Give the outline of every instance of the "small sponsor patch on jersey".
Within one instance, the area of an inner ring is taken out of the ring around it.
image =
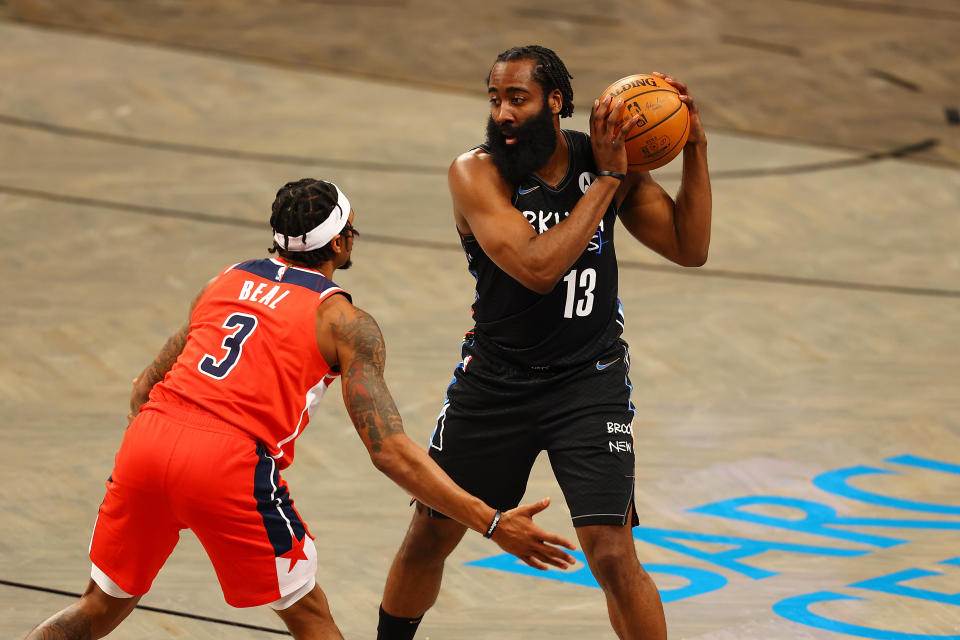
[[[518,188],[518,194],[521,195],[525,195],[530,193],[539,188],[539,184],[527,189]]]

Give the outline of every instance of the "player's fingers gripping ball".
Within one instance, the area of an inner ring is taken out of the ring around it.
[[[664,80],[648,74],[635,74],[617,80],[604,90],[600,98],[610,95],[613,101],[622,100],[624,104],[622,125],[635,116],[639,115],[639,120],[627,136],[625,143],[629,170],[650,170],[658,168],[673,160],[681,151],[688,137],[690,120],[687,106],[680,100],[678,91]]]

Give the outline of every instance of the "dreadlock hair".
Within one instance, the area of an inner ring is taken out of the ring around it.
[[[316,227],[325,220],[336,206],[338,199],[335,186],[323,181],[309,178],[305,178],[294,182],[289,182],[279,189],[273,202],[270,223],[272,229],[276,232],[284,235],[284,246],[280,246],[275,240],[272,246],[268,251],[288,260],[310,268],[317,268],[323,263],[334,259],[335,255],[329,243],[323,247],[308,251],[289,251],[285,249],[289,237],[303,236],[304,241],[307,232]]]
[[[537,45],[528,45],[508,49],[500,54],[494,63],[522,60],[532,60],[536,62],[533,77],[542,87],[546,96],[555,89],[560,91],[562,96],[562,106],[559,117],[570,117],[574,111],[573,96],[573,91],[570,81],[573,77],[555,52],[548,48]],[[486,80],[489,82],[489,72]]]

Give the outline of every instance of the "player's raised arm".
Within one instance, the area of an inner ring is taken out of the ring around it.
[[[477,149],[458,156],[448,171],[448,181],[458,224],[463,232],[473,234],[487,254],[500,268],[526,287],[541,294],[549,293],[586,248],[620,185],[620,179],[604,175],[595,180],[568,217],[539,236],[511,202],[512,186],[499,172],[487,154]],[[622,127],[618,125],[623,106],[608,99],[594,104],[591,119],[594,152],[598,169],[624,174],[627,166],[623,138],[636,123],[636,117],[630,119]]]
[[[707,142],[696,104],[689,95],[686,85],[660,73],[654,73],[679,91],[681,101],[687,105],[690,115],[690,133],[683,150],[683,166],[681,184],[675,202],[646,171],[631,173],[628,178],[627,193],[621,205],[620,218],[627,230],[642,243],[677,264],[694,267],[703,265],[707,259],[710,241],[712,206],[712,196],[706,153]]]
[[[347,410],[377,469],[425,504],[446,514],[470,528],[486,534],[494,524],[498,512],[459,487],[404,433],[400,416],[384,379],[385,348],[381,332],[372,316],[353,306],[344,296],[333,296],[318,307],[317,337],[319,346],[334,345],[336,361],[341,371],[343,395]],[[572,557],[552,544],[574,549],[570,542],[547,532],[533,523],[532,516],[547,507],[549,500],[532,505],[523,505],[501,515],[492,532],[494,542],[534,567],[543,568],[548,564],[563,568],[573,563]]]

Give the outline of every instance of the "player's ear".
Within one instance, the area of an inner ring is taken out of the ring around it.
[[[563,107],[563,99],[562,94],[559,89],[555,89],[548,95],[548,104],[553,115],[559,115]]]

